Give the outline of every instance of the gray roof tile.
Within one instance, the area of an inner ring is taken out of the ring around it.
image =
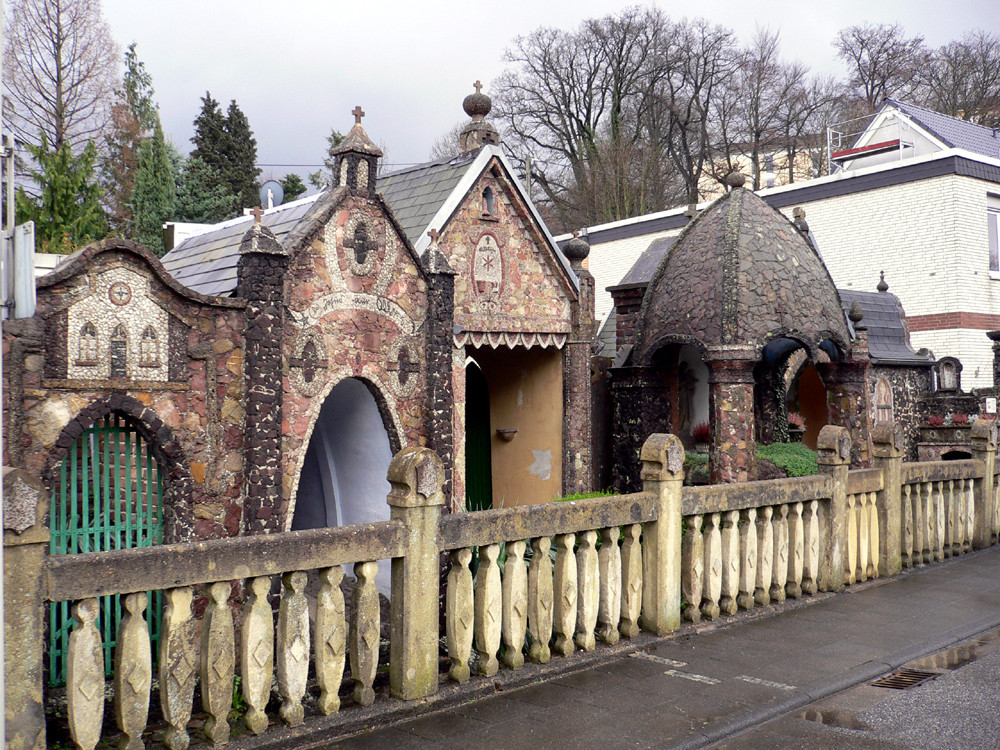
[[[883,106],[890,106],[899,110],[944,142],[949,147],[960,148],[992,158],[1000,158],[1000,138],[995,133],[993,129],[915,105],[888,98]]]

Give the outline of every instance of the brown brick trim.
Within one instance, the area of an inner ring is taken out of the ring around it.
[[[930,331],[956,329],[994,330],[1000,328],[1000,315],[971,312],[948,312],[934,314],[906,316],[906,322],[910,332]]]

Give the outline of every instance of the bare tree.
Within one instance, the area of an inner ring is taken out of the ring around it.
[[[441,160],[456,156],[460,153],[460,134],[468,122],[462,121],[456,124],[446,132],[436,139],[430,151],[429,156],[431,160]]]
[[[796,180],[799,155],[804,153],[808,155],[811,163],[811,177],[820,176],[826,173],[826,130],[829,125],[843,118],[844,85],[831,76],[818,76],[804,80],[790,90],[783,102],[780,120],[782,133],[781,138],[786,158],[787,180],[789,184]]]
[[[11,107],[5,107],[16,135],[22,141],[35,143],[42,132],[56,151],[66,142],[76,151],[81,151],[89,139],[99,143],[108,121],[119,68],[120,52],[103,17],[99,0],[11,0],[6,22],[7,42],[3,63]]]
[[[916,89],[918,78],[915,74],[925,54],[922,36],[907,38],[901,24],[873,24],[865,23],[840,30],[833,43],[838,55],[848,66],[848,84],[861,109],[859,115],[873,113],[885,98],[894,97],[908,98]]]
[[[967,33],[960,41],[954,41],[928,54],[926,64],[922,66],[926,105],[941,112],[992,127],[1000,126],[1000,38],[997,34],[980,30]]]

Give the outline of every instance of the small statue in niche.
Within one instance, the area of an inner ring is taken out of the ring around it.
[[[81,328],[79,336],[78,349],[78,364],[83,364],[92,365],[97,363],[98,353],[97,355],[98,345],[96,326],[91,321],[87,321]]]
[[[353,243],[353,247],[356,263],[363,266],[371,249],[369,241],[366,225],[362,223],[357,225],[354,232]]]
[[[159,366],[157,335],[153,326],[147,326],[143,332],[140,344],[140,365],[147,367],[155,367]]]

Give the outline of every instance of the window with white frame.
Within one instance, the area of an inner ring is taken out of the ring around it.
[[[992,275],[1000,275],[1000,196],[991,194],[987,196],[987,210],[988,226],[989,248],[990,252],[989,263],[989,268]]]

